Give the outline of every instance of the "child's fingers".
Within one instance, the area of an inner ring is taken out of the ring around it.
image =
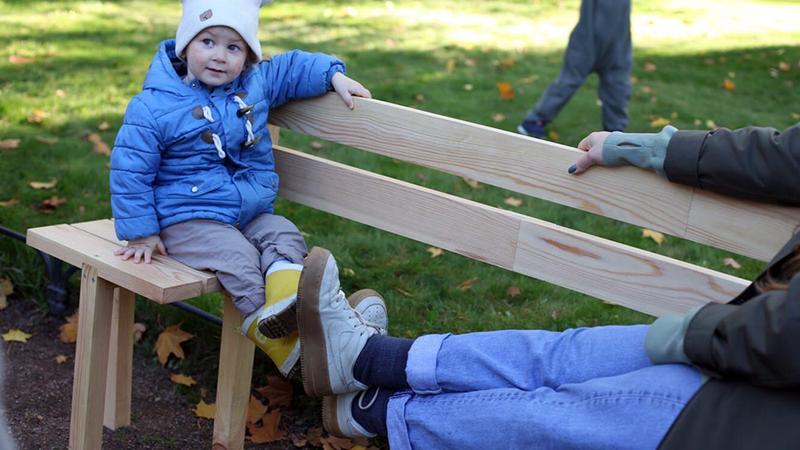
[[[351,91],[353,95],[360,97],[367,98],[372,98],[371,93],[369,90],[360,85],[358,85]]]
[[[142,256],[144,252],[144,249],[140,247],[137,247],[135,251],[134,258],[134,263],[138,264],[141,262]]]
[[[158,242],[156,247],[159,253],[163,255],[167,255],[167,253],[164,245],[163,242]]]
[[[144,263],[149,264],[150,264],[151,261],[152,251],[150,248],[146,248],[143,253],[144,261]]]
[[[349,91],[344,90],[340,92],[338,92],[340,96],[344,102],[348,107],[351,111],[354,107],[354,103],[351,95]]]
[[[126,251],[126,247],[121,247],[115,250],[114,250],[113,254],[117,256],[121,255]]]

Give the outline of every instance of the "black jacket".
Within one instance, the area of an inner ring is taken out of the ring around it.
[[[691,321],[684,340],[684,351],[694,365],[711,377],[684,409],[660,444],[660,449],[800,449],[800,273],[791,279],[787,290],[758,293],[752,284],[728,304],[709,304],[702,308]],[[670,180],[733,196],[800,206],[800,124],[781,132],[768,128],[749,128],[733,131],[722,129],[710,132],[677,132],[668,145],[664,171]],[[779,269],[782,263],[796,252],[800,241],[800,232],[792,237],[759,277]]]

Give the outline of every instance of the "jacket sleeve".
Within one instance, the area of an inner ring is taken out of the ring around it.
[[[331,90],[331,79],[336,72],[346,73],[344,63],[334,57],[320,53],[310,53],[296,50],[274,56],[270,60],[260,63],[259,67],[265,80],[265,96],[269,99],[271,108],[277,107],[291,100],[320,96]]]
[[[162,143],[151,113],[140,99],[134,98],[129,105],[126,112],[111,155],[110,187],[112,212],[115,219],[115,227],[117,238],[121,240],[129,240],[158,234],[160,229],[155,207],[153,185],[161,160]]]
[[[668,144],[664,168],[669,180],[724,194],[757,200],[795,205],[800,205],[800,185],[797,181],[797,175],[800,171],[800,123],[781,132],[771,128],[750,127],[737,130],[720,129],[708,132],[690,131],[680,131],[674,134]]]
[[[800,274],[796,274],[790,281],[788,289],[771,291],[759,295],[740,305],[722,304],[709,304],[702,308],[692,319],[684,338],[684,352],[694,365],[713,377],[728,379],[738,379],[758,386],[795,389],[800,387],[800,359],[797,354],[800,343]]]

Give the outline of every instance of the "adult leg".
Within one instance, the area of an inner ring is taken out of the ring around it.
[[[436,448],[479,449],[490,448],[526,449],[530,448],[557,449],[591,448],[596,449],[644,449],[656,447],[682,409],[703,383],[701,375],[695,368],[683,365],[658,365],[611,377],[594,379],[575,384],[565,384],[558,388],[543,387],[530,391],[508,388],[430,395],[419,395],[406,391],[397,393],[388,401],[386,421],[391,449]]]

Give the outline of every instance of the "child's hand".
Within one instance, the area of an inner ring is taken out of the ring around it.
[[[569,168],[569,173],[576,175],[581,173],[587,170],[594,165],[603,165],[603,146],[606,139],[610,133],[605,131],[591,133],[579,143],[578,148],[586,152],[574,165]]]
[[[136,264],[140,263],[143,257],[145,263],[149,264],[154,250],[157,250],[161,255],[167,255],[165,247],[158,234],[148,237],[136,239],[129,241],[126,247],[120,248],[114,251],[115,255],[121,256],[123,260],[127,260],[133,257]]]
[[[371,93],[358,82],[346,76],[340,72],[336,72],[333,76],[331,80],[332,87],[350,109],[354,109],[354,102],[352,98],[353,95],[358,97],[371,98]]]

